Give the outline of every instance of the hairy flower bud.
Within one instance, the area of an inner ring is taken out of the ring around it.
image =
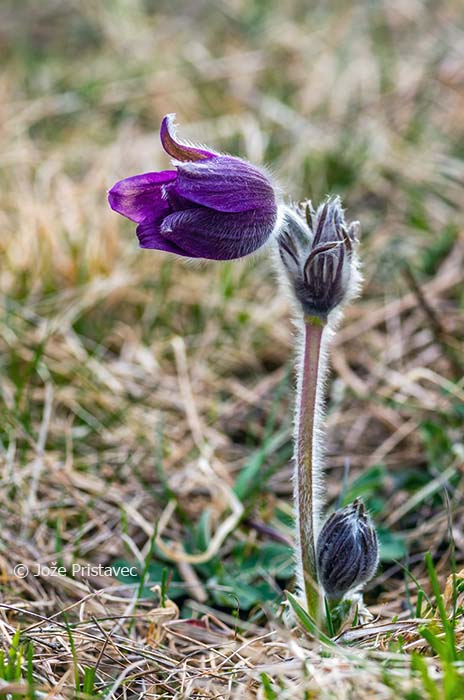
[[[315,212],[310,202],[306,205],[305,218],[298,212],[288,207],[284,207],[284,220],[278,236],[278,245],[281,260],[291,286],[306,315],[319,317],[325,320],[330,312],[348,297],[350,290],[356,287],[356,275],[357,269],[354,249],[359,229],[358,221],[346,226],[340,199],[336,197],[322,205]]]
[[[317,546],[317,563],[319,579],[328,598],[335,599],[341,598],[346,593],[364,584],[374,576],[378,563],[378,543],[375,529],[360,500],[355,500],[352,504],[332,514],[325,523],[319,535]]]

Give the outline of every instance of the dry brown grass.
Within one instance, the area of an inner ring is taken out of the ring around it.
[[[214,605],[214,586],[184,549],[204,510],[210,511],[210,544],[199,558],[232,561],[235,544],[267,542],[263,524],[290,539],[291,489],[290,447],[292,390],[289,378],[294,343],[287,301],[279,295],[266,258],[232,265],[197,267],[137,248],[132,230],[106,206],[105,191],[118,177],[166,166],[156,136],[161,115],[176,110],[185,134],[258,162],[267,161],[292,198],[323,198],[328,191],[341,192],[351,216],[363,223],[364,295],[348,312],[333,349],[328,418],[329,500],[338,498],[345,459],[349,457],[353,479],[381,463],[383,470],[369,493],[378,526],[407,543],[410,568],[421,585],[430,590],[422,553],[430,549],[443,582],[453,570],[448,537],[451,518],[457,564],[463,561],[463,321],[464,241],[462,225],[463,11],[458,1],[373,3],[308,7],[304,1],[195,3],[47,2],[5,3],[0,7],[0,39],[7,49],[0,84],[0,375],[1,575],[0,634],[6,651],[18,626],[24,643],[33,641],[36,690],[43,697],[75,697],[75,671],[97,666],[95,689],[110,697],[195,698],[356,698],[426,697],[420,674],[410,672],[410,651],[432,654],[412,617],[418,589],[394,561],[386,562],[366,596],[376,623],[349,631],[329,653],[298,628],[288,631],[276,606],[266,602],[240,621],[229,606]],[[143,569],[155,542],[177,568],[189,592],[181,599],[197,622],[186,619],[172,601],[161,609],[158,592],[140,597],[135,587],[108,577],[13,576],[14,566],[22,562],[32,569],[53,562],[109,565],[121,558]],[[251,500],[236,498],[234,480],[266,444],[262,470],[275,469]],[[28,694],[25,672],[1,692]],[[439,685],[444,666],[430,658],[430,673]],[[270,414],[275,414],[274,439],[266,433]]]

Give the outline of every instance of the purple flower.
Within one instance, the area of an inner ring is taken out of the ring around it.
[[[180,142],[175,136],[173,122],[174,115],[167,115],[162,122],[160,133],[163,148],[172,157],[176,169],[137,175],[119,181],[109,190],[108,199],[112,209],[138,224],[136,231],[141,247],[161,250],[188,257],[221,260],[235,259],[252,253],[265,244],[276,226],[277,216],[276,192],[269,178],[263,171],[236,157],[220,154]]]

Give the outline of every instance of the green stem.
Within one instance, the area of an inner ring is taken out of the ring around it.
[[[298,514],[298,533],[304,590],[309,614],[316,620],[320,617],[320,595],[317,580],[315,526],[318,513],[315,507],[315,484],[317,477],[314,455],[315,433],[315,418],[320,362],[320,352],[324,323],[320,318],[306,317],[304,325],[304,341],[303,360],[301,368],[297,439],[296,444],[296,454],[297,476],[295,483]]]

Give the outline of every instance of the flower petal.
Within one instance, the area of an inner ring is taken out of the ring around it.
[[[173,158],[179,161],[199,161],[214,157],[215,153],[183,143],[176,138],[174,122],[175,114],[168,114],[163,119],[160,130],[160,137],[164,150]]]
[[[273,209],[235,213],[227,213],[214,211],[206,208],[196,208],[173,213],[165,218],[162,223],[160,229],[164,237],[186,251],[190,257],[220,260],[227,260],[239,258],[252,253],[266,243],[274,228],[277,216]]]
[[[148,220],[153,220],[168,213],[171,209],[164,195],[164,186],[174,182],[177,176],[176,171],[167,171],[143,173],[119,181],[108,191],[108,200],[112,209],[133,221],[139,223]]]
[[[230,156],[218,156],[209,160],[193,163],[185,163],[178,165],[178,178],[176,184],[176,191],[186,199],[222,212],[243,212],[263,208],[277,208],[274,188],[266,175],[257,168],[240,159]]]
[[[189,253],[188,253],[179,246],[164,237],[160,230],[160,221],[156,222],[148,222],[142,223],[137,226],[136,231],[139,242],[141,248],[150,249],[155,249],[189,257],[194,257]]]

